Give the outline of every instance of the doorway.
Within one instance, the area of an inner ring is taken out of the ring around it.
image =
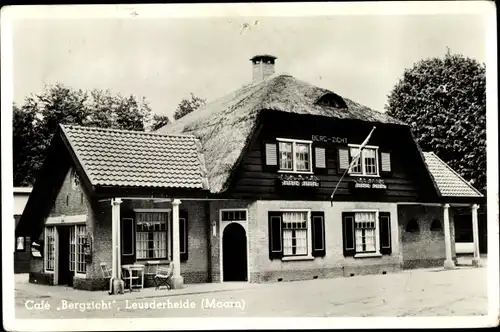
[[[70,259],[71,261],[70,252],[70,234],[72,229],[74,232],[74,227],[68,226],[59,226],[57,230],[58,232],[58,246],[57,250],[58,260],[58,267],[57,271],[58,277],[58,284],[72,286],[73,284],[73,273],[70,269]]]
[[[222,251],[223,277],[223,281],[248,281],[247,260],[247,241],[246,232],[243,226],[238,223],[231,223],[224,228],[222,242]]]

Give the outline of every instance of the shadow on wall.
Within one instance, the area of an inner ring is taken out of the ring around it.
[[[400,234],[403,262],[403,268],[429,267],[442,265],[445,259],[445,243],[443,225],[443,215],[441,207],[411,206],[405,207],[398,207],[399,228]],[[454,243],[454,232],[452,226],[451,231],[452,243]],[[452,244],[452,256],[455,257],[455,250]],[[452,224],[452,216],[450,216],[450,224]]]

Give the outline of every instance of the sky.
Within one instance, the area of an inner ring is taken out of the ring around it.
[[[14,20],[12,27],[13,53],[14,102],[22,104],[26,96],[42,92],[45,84],[63,83],[77,89],[108,89],[116,93],[146,97],[154,113],[172,116],[178,103],[192,93],[209,101],[225,95],[251,82],[251,57],[261,53],[276,55],[276,73],[288,73],[299,79],[330,90],[382,112],[388,95],[405,70],[421,59],[445,55],[448,46],[452,53],[459,53],[486,63],[486,29],[483,16],[477,15],[333,15],[326,16],[265,16],[181,17],[143,17],[135,15],[119,18],[29,18]]]

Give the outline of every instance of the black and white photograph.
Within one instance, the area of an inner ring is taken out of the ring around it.
[[[411,327],[494,327],[499,319],[498,131],[496,29],[495,3],[486,1],[270,3],[5,6],[1,12],[3,324],[8,331],[239,329],[325,329]]]

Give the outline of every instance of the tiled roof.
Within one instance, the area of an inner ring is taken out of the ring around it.
[[[483,195],[471,185],[433,152],[423,152],[426,164],[437,186],[441,196],[448,197],[482,197]]]
[[[138,187],[208,189],[204,159],[199,141],[193,136],[185,135],[165,135],[154,133],[75,126],[65,126],[61,125],[62,131],[70,144],[92,185],[101,186]]]

